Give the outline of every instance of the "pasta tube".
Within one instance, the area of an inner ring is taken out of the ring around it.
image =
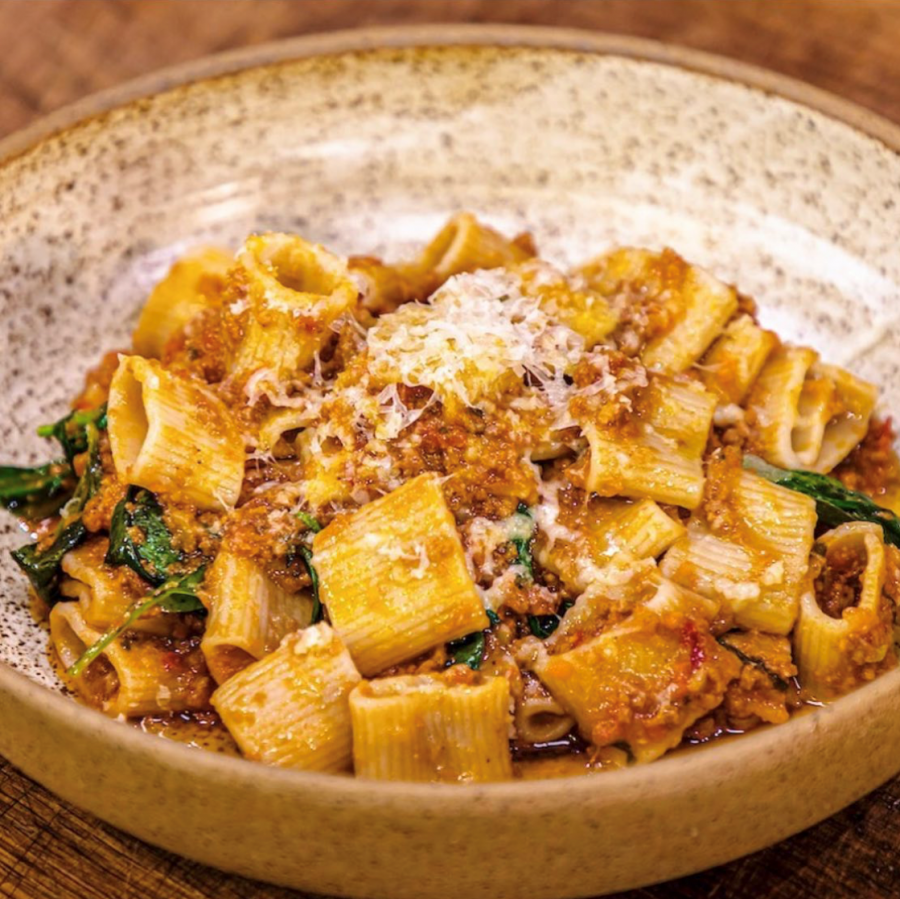
[[[162,641],[157,638],[129,632],[114,641],[78,676],[71,679],[75,689],[85,702],[100,709],[109,716],[137,716],[208,708],[212,686],[199,652],[175,653]],[[102,637],[103,633],[90,627],[85,621],[79,602],[58,602],[50,612],[50,639],[62,665],[67,670],[93,645]]]
[[[510,265],[528,258],[531,254],[490,228],[482,224],[470,213],[460,213],[452,217],[425,248],[417,259],[418,268],[424,272],[432,273],[438,284],[459,273]]]
[[[850,522],[831,530],[818,540],[825,550],[824,568],[812,588],[803,594],[799,618],[794,634],[795,656],[802,685],[823,698],[838,695],[873,678],[894,659],[892,609],[882,590],[885,578],[885,551],[881,526],[866,522]]]
[[[212,703],[245,756],[271,765],[308,770],[336,772],[348,769],[352,758],[352,737],[348,696],[361,678],[343,644],[327,624],[321,623],[285,637],[277,650],[234,675],[213,694]]]
[[[124,356],[111,382],[108,406],[109,439],[116,471],[120,481],[163,493],[174,493],[203,509],[219,509],[233,507],[239,496],[244,473],[244,440],[224,403],[203,385],[168,372],[158,362],[135,356]]]
[[[660,566],[663,574],[690,589],[718,600],[740,626],[783,635],[790,633],[796,619],[800,595],[804,588],[816,522],[815,501],[804,495],[771,483],[748,471],[734,473],[722,526],[713,531],[703,510],[693,516],[685,536],[675,542],[664,557]]]
[[[637,412],[622,429],[611,429],[589,420],[581,425],[589,444],[589,460],[584,485],[587,490],[605,496],[645,497],[694,509],[702,499],[704,481],[702,460],[716,404],[715,396],[693,382],[682,383],[658,375],[638,400]]]
[[[441,644],[489,626],[484,607],[467,570],[464,553],[452,514],[446,505],[437,477],[427,473],[411,480],[393,492],[335,520],[315,537],[312,551],[320,582],[320,595],[333,623],[362,674],[372,675]]]
[[[657,253],[645,249],[619,248],[586,264],[579,271],[591,288],[610,298],[628,296],[631,309],[646,309],[645,320],[653,323],[642,337],[646,341],[640,359],[651,369],[672,374],[684,372],[701,357],[737,309],[738,300],[734,288],[719,281],[699,266],[690,265],[670,249]]]
[[[132,607],[146,595],[144,591],[135,589],[132,583],[132,577],[122,568],[114,569],[104,564],[109,542],[105,539],[95,539],[69,552],[62,558],[61,567],[66,577],[60,585],[61,595],[78,600],[85,623],[90,627],[102,633],[121,621]],[[148,633],[165,634],[171,630],[171,620],[169,616],[150,616],[137,620],[132,629]]]
[[[784,346],[773,353],[760,374],[748,398],[748,409],[752,414],[753,428],[751,436],[752,449],[770,463],[789,469],[804,469],[826,474],[846,457],[866,434],[877,397],[877,389],[872,385],[835,366],[821,364],[814,350],[803,347]]]
[[[561,509],[556,521],[565,529],[563,537],[550,541],[541,531],[536,546],[536,555],[541,564],[559,576],[570,590],[580,593],[587,589],[594,578],[597,568],[608,564],[621,553],[627,553],[637,559],[653,558],[659,556],[684,533],[684,526],[669,515],[653,500],[645,499],[633,502],[612,499],[594,500],[576,511]]]
[[[762,329],[747,315],[742,315],[731,321],[703,359],[700,369],[705,387],[718,395],[722,404],[741,404],[763,367],[767,359],[778,344],[778,338],[773,332]]]
[[[315,355],[331,334],[331,326],[338,317],[354,308],[360,291],[343,261],[320,246],[291,235],[271,233],[249,238],[237,257],[238,267],[234,275],[242,297],[229,307],[242,336],[234,351],[230,366],[233,377],[240,382],[261,371],[274,387],[312,363]]]
[[[454,683],[449,675],[421,675],[384,678],[362,683],[351,692],[350,703],[353,725],[354,763],[357,776],[390,780],[473,782],[508,779],[512,774],[508,741],[510,722],[510,697],[508,681],[502,677],[479,677],[475,683]]]
[[[201,645],[210,671],[217,683],[221,684],[238,671],[275,650],[285,635],[311,623],[312,601],[307,595],[289,593],[269,579],[256,562],[223,549],[218,555],[205,581],[209,602],[209,616]]]
[[[716,642],[704,621],[671,614],[661,616],[639,608],[626,621],[601,632],[596,638],[554,656],[541,646],[531,666],[557,701],[574,717],[584,738],[601,747],[620,742],[627,743],[638,762],[652,761],[679,743],[686,728],[722,701],[729,682],[739,675],[740,665],[735,656]]]

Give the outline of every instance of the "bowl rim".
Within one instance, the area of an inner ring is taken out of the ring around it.
[[[245,783],[278,793],[329,795],[356,804],[389,799],[429,810],[438,797],[445,811],[477,812],[479,801],[489,797],[510,811],[524,811],[537,798],[564,794],[567,801],[622,801],[652,781],[661,794],[694,790],[691,771],[703,766],[703,781],[736,770],[768,768],[779,749],[814,732],[824,739],[900,690],[900,668],[827,705],[796,716],[784,724],[764,727],[742,736],[668,755],[650,765],[632,766],[602,777],[576,776],[482,784],[459,789],[453,785],[379,781],[277,768],[211,752],[204,752],[124,726],[56,691],[48,689],[4,662],[0,662],[0,690],[65,726],[77,727],[126,755],[136,754],[194,777],[202,774],[222,784]],[[796,79],[740,61],[643,38],[575,29],[505,24],[430,24],[371,28],[310,34],[215,54],[152,72],[69,104],[0,140],[0,168],[43,143],[115,110],[139,104],[141,100],[202,82],[214,91],[218,79],[254,70],[268,70],[303,59],[413,48],[474,50],[497,48],[573,52],[618,57],[662,65],[732,83],[790,101],[842,123],[882,144],[889,151],[900,154],[900,126],[872,111]]]

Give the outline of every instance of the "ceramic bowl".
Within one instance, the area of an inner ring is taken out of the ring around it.
[[[544,254],[565,264],[616,243],[671,246],[757,297],[766,323],[884,385],[886,405],[900,408],[898,311],[900,208],[900,134],[893,125],[804,86],[729,62],[634,40],[544,29],[432,27],[317,36],[218,57],[151,77],[81,103],[0,144],[0,299],[5,342],[0,358],[0,428],[4,455],[24,463],[45,454],[33,426],[60,415],[85,370],[104,351],[125,345],[142,298],[175,254],[197,241],[236,242],[253,229],[289,229],[335,248],[397,255],[427,238],[453,210],[472,209],[506,232],[531,228]],[[586,896],[671,878],[751,852],[817,822],[869,791],[900,770],[900,672],[893,673],[826,708],[742,738],[613,774],[465,788],[369,782],[270,769],[154,739],[78,705],[61,694],[45,658],[45,634],[31,622],[24,585],[3,551],[0,633],[0,753],[46,787],[134,835],[207,864],[281,884],[343,896],[425,899],[452,894],[485,899]],[[4,517],[3,550],[24,541],[14,524]]]

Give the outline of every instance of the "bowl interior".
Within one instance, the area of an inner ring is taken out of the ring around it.
[[[818,112],[743,85],[649,61],[543,48],[484,47],[384,49],[286,62],[173,89],[71,127],[0,167],[0,304],[5,331],[0,364],[0,432],[4,458],[21,463],[47,458],[50,449],[33,434],[37,425],[61,416],[83,377],[104,351],[126,347],[142,299],[179,251],[210,240],[235,247],[251,231],[281,229],[299,232],[340,252],[375,253],[394,259],[427,239],[452,211],[470,209],[507,233],[531,229],[544,256],[566,265],[616,244],[670,246],[756,297],[765,323],[882,385],[885,407],[900,408],[898,373],[900,262],[893,240],[900,231],[900,159],[880,142]],[[47,685],[59,688],[45,654],[45,636],[31,618],[24,584],[6,551],[28,539],[9,516],[0,523],[0,660]]]

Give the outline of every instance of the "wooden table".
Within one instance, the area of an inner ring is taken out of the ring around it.
[[[494,21],[573,26],[645,36],[725,54],[809,81],[900,122],[900,0],[501,0],[337,0],[333,2],[150,0],[83,0],[79,2],[0,0],[0,136],[19,128],[41,114],[84,95],[161,66],[234,47],[303,33],[376,24],[435,21]],[[0,896],[22,899],[286,899],[301,895],[224,875],[150,847],[61,802],[0,760]],[[735,863],[672,883],[627,894],[627,899],[739,899],[900,897],[900,782],[899,778],[828,821],[781,844]]]

